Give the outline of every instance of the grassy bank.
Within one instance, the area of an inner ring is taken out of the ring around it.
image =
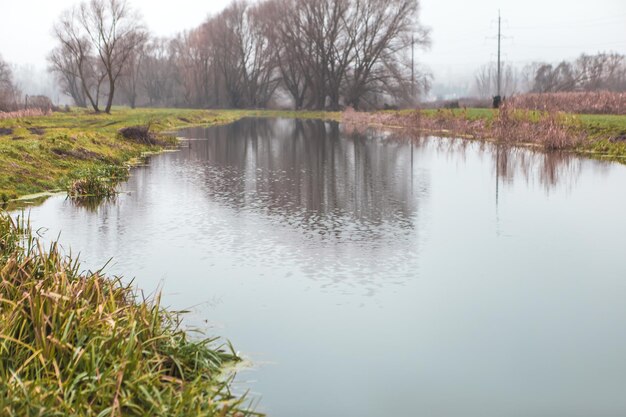
[[[72,190],[72,185],[79,185],[78,190],[98,188],[102,181],[96,177],[94,187],[80,182],[98,172],[108,172],[133,160],[145,153],[158,151],[176,144],[176,140],[166,134],[180,128],[199,125],[210,126],[229,123],[244,117],[294,117],[339,120],[343,117],[340,113],[317,112],[220,110],[152,109],[115,109],[111,114],[95,114],[82,110],[42,116],[0,120],[0,203],[21,197],[44,192]],[[529,144],[550,149],[567,149],[591,156],[612,158],[618,160],[626,160],[626,116],[560,114],[523,110],[509,111],[504,119],[498,110],[466,109],[359,113],[350,117],[359,126],[368,124],[386,127],[417,128],[439,134],[499,140],[520,144]],[[118,133],[121,128],[150,124],[150,130],[158,135],[159,143],[146,143],[125,139]]]
[[[242,399],[231,396],[224,368],[238,359],[230,347],[216,347],[215,340],[192,341],[178,326],[179,316],[160,308],[158,297],[149,301],[116,278],[109,278],[99,273],[81,273],[79,263],[62,255],[55,244],[45,251],[24,222],[12,220],[7,214],[0,212],[0,415],[5,416],[227,416],[243,417],[251,413],[241,410]]]
[[[626,162],[626,115],[585,115],[518,109],[509,106],[499,110],[477,108],[457,109],[433,109],[367,113],[345,112],[342,119],[345,123],[355,126],[369,126],[387,128],[446,136],[453,136],[484,140],[490,140],[514,145],[534,147],[547,150],[565,150],[592,157],[605,158]]]
[[[198,125],[209,126],[229,123],[246,116],[267,117],[339,118],[338,114],[315,112],[243,111],[230,110],[214,111],[175,109],[115,109],[110,115],[93,113],[76,109],[68,113],[55,113],[51,115],[0,120],[0,203],[20,197],[48,191],[65,190],[74,181],[82,179],[81,174],[89,171],[106,169],[112,166],[120,166],[147,152],[154,152],[175,144],[176,140],[165,133],[181,128]],[[123,127],[149,125],[152,132],[159,134],[159,142],[150,144],[124,139],[117,132]]]
[[[97,115],[83,111],[76,111],[45,116],[0,120],[0,200],[7,200],[30,194],[65,189],[69,181],[76,179],[77,173],[93,168],[104,167],[108,165],[119,166],[144,153],[157,151],[168,145],[174,145],[174,141],[164,136],[159,144],[146,144],[121,139],[118,135],[118,129],[128,126],[150,123],[153,130],[160,132],[182,125],[227,123],[233,120],[234,115],[194,111],[170,110],[166,111],[158,110],[124,111],[119,110],[110,115]]]

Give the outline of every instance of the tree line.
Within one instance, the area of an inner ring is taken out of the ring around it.
[[[200,26],[169,38],[150,37],[141,19],[126,0],[90,0],[67,10],[57,21],[54,31],[57,45],[48,58],[50,68],[57,76],[63,90],[80,106],[90,106],[95,111],[109,112],[114,103],[131,105],[213,108],[260,108],[272,106],[290,106],[296,109],[324,109],[337,110],[345,106],[357,108],[376,108],[388,103],[403,105],[414,103],[417,96],[427,88],[430,76],[415,65],[414,50],[429,44],[429,34],[419,20],[419,0],[264,0],[254,3],[236,0],[220,13],[206,19]]]
[[[505,63],[501,68],[502,92],[506,97],[516,93],[590,92],[601,91],[621,92],[626,91],[626,55],[615,53],[608,53],[602,52],[595,54],[582,54],[574,60],[564,60],[558,63],[535,62],[520,68]],[[497,69],[495,64],[489,64],[480,68],[475,75],[475,93],[482,98],[487,98],[495,95],[497,80]]]

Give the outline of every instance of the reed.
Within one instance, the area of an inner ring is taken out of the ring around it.
[[[586,133],[579,128],[573,116],[554,111],[542,112],[516,108],[510,103],[506,103],[498,110],[491,111],[488,116],[473,117],[467,109],[439,109],[432,111],[413,111],[361,113],[350,110],[343,113],[342,121],[346,126],[360,128],[367,126],[402,129],[444,135],[480,139],[487,139],[502,143],[520,145],[531,145],[550,150],[574,149],[582,144],[588,139]]]
[[[605,114],[622,115],[626,114],[626,93],[622,92],[596,91],[598,92],[570,92],[548,93],[524,94],[510,98],[508,101],[516,108],[533,110],[550,111],[555,111],[584,114]]]
[[[0,112],[0,120],[7,119],[15,119],[27,117],[34,117],[45,116],[51,114],[50,110],[34,109],[23,109],[25,110],[20,110],[9,112]]]
[[[106,277],[101,271],[82,273],[77,259],[62,254],[55,242],[45,251],[40,241],[23,219],[15,220],[0,211],[0,415],[8,416],[246,416],[252,413],[243,410],[243,400],[232,395],[229,389],[229,379],[224,372],[225,367],[239,359],[229,344],[217,346],[216,339],[192,340],[180,327],[180,316],[161,307],[158,296],[150,300],[117,278]]]

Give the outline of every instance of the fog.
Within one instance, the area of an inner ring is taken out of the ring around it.
[[[584,52],[613,51],[626,54],[626,3],[622,0],[598,0],[594,2],[575,2],[564,0],[530,0],[523,2],[512,0],[482,0],[469,2],[465,0],[421,0],[422,22],[431,29],[432,44],[429,50],[418,51],[417,56],[423,66],[431,71],[434,77],[434,94],[463,94],[470,86],[477,68],[496,59],[497,10],[502,12],[502,30],[505,37],[502,42],[503,60],[519,67],[534,61],[555,62],[564,59],[572,59]],[[77,2],[76,0],[24,0],[18,1],[0,0],[0,13],[2,20],[0,27],[0,55],[15,67],[16,76],[24,93],[31,94],[42,92],[54,97],[50,91],[51,79],[46,80],[46,57],[54,43],[51,32],[53,22],[61,12]],[[131,4],[143,14],[146,23],[155,36],[168,36],[198,25],[209,15],[224,8],[231,0],[178,0],[174,2],[156,2],[149,0],[131,0]]]

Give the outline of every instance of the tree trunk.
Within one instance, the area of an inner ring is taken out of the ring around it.
[[[105,113],[110,114],[114,96],[115,88],[115,82],[113,78],[109,75],[109,92],[106,106],[105,111]]]

